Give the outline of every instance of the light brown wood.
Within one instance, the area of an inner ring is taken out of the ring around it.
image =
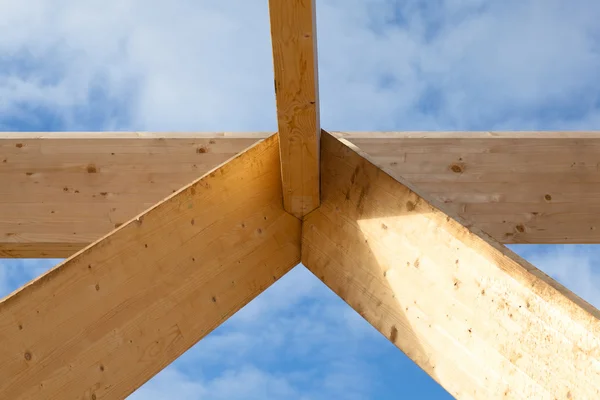
[[[373,162],[392,176],[405,179],[443,204],[443,208],[456,213],[471,225],[482,229],[502,243],[600,243],[600,132],[354,132],[350,133],[336,132],[336,136],[345,138],[370,156]]]
[[[600,395],[600,312],[482,232],[477,235],[401,183],[395,180],[353,150],[327,134],[322,133],[321,206],[306,217],[303,226],[302,263],[454,396],[460,399],[598,399]]]
[[[32,236],[29,243],[24,242],[20,243],[0,243],[0,258],[52,258],[61,259],[69,257],[85,247],[87,246],[82,243],[51,242],[43,237],[35,236]]]
[[[341,131],[329,131],[332,136],[348,140],[352,138],[359,139],[442,139],[531,139],[537,138],[550,139],[597,139],[600,133],[600,131],[355,131],[351,132]]]
[[[314,0],[269,0],[271,29],[274,65],[274,74],[280,147],[285,209],[300,219],[319,205],[319,139],[320,135],[317,60],[315,8]]]
[[[169,194],[268,134],[264,133],[227,133],[71,132],[37,133],[0,133],[0,257],[67,257],[100,237]],[[443,204],[444,209],[458,214],[470,224],[484,230],[502,243],[600,243],[600,172],[598,168],[600,149],[600,132],[369,132],[347,133],[338,134],[367,152],[375,163],[393,176],[406,179]]]
[[[92,131],[84,132],[69,131],[65,132],[0,132],[0,139],[135,139],[139,138],[150,139],[211,139],[219,138],[224,139],[242,139],[242,138],[259,140],[271,136],[273,132],[150,132],[144,131],[140,132],[114,131]]]
[[[33,133],[0,133],[0,257],[40,257],[63,258],[86,246],[144,210],[261,139],[272,135],[267,133],[184,133],[124,132],[69,132]]]
[[[122,399],[141,385],[297,264],[300,258],[300,221],[283,210],[277,135],[257,144],[232,160],[179,191],[0,302],[0,399]]]

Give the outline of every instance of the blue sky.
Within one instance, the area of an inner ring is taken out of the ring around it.
[[[600,25],[596,24],[600,9],[598,1],[534,0],[317,0],[322,127],[331,130],[521,130],[600,129]],[[210,1],[72,0],[0,1],[0,130],[19,131],[94,130],[224,131],[276,131],[275,108],[267,1],[231,0]],[[449,396],[300,265],[293,271],[130,397],[134,399],[386,399],[409,398],[444,399]],[[600,305],[600,249],[596,246],[511,246],[517,252],[596,306]],[[0,297],[56,264],[57,260],[1,260],[0,265]]]

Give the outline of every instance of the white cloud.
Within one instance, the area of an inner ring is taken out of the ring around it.
[[[339,365],[333,373],[329,372],[319,376],[315,374],[302,376],[275,374],[249,366],[243,366],[230,370],[219,376],[209,380],[205,380],[198,376],[192,379],[174,368],[169,368],[128,398],[132,400],[148,400],[174,398],[183,400],[194,399],[221,400],[262,400],[266,399],[279,400],[323,400],[343,398],[345,400],[365,400],[370,398],[362,391],[355,391],[353,380],[357,379],[363,380],[362,376],[357,375],[352,366],[346,365]]]
[[[594,77],[600,64],[598,41],[600,30],[593,17],[600,11],[600,4],[593,1],[584,1],[573,4],[560,1],[362,1],[343,8],[340,1],[322,1],[322,32],[322,85],[324,116],[334,129],[410,129],[417,128],[440,129],[520,129],[570,127],[598,127],[598,89]],[[576,120],[567,118],[570,110],[579,108]],[[423,106],[429,107],[430,112],[424,112]]]
[[[192,380],[175,369],[167,369],[148,384],[129,397],[131,400],[140,399],[147,400],[173,398],[184,400],[191,399],[236,400],[288,399],[297,398],[297,393],[286,380],[252,367],[241,367],[243,368],[228,371],[224,374],[207,382],[203,382],[201,378]]]
[[[32,71],[25,74],[17,68],[10,75],[0,78],[0,97],[6,100],[0,107],[0,112],[18,112],[23,102],[47,107],[58,112],[64,118],[66,128],[77,127],[82,123],[76,115],[82,105],[94,106],[89,98],[91,90],[102,91],[110,102],[124,102],[129,120],[122,126],[114,126],[115,120],[107,117],[96,129],[134,128],[140,130],[224,130],[256,130],[265,126],[275,129],[274,98],[267,4],[243,1],[216,2],[208,1],[149,2],[136,0],[80,2],[65,0],[60,2],[38,1],[26,3],[0,2],[0,26],[3,32],[11,32],[0,40],[0,53],[12,56],[12,62],[30,63]]]
[[[599,25],[600,3],[594,0],[568,2],[557,0],[405,0],[317,0],[321,100],[323,128],[334,130],[467,129],[600,129],[600,86],[595,78],[600,67]],[[49,115],[58,120],[60,129],[101,130],[125,129],[148,130],[276,130],[267,1],[229,0],[212,1],[70,0],[0,1],[0,129],[45,129]],[[299,399],[340,398],[368,398],[375,383],[374,365],[364,359],[364,345],[379,335],[341,302],[333,300],[305,270],[297,269],[141,389],[136,398],[278,398]],[[595,290],[600,284],[593,261],[598,251],[566,247],[543,254],[531,253],[529,258],[596,306],[600,303]],[[0,266],[0,297],[40,272],[49,264],[2,262]],[[268,367],[283,354],[299,363],[306,355],[320,355],[319,370],[300,365],[279,375]],[[233,382],[246,382],[247,392],[232,393]],[[218,373],[209,373],[199,364],[220,369]]]
[[[571,4],[556,0],[459,1],[317,0],[321,95],[324,127],[328,129],[463,129],[598,128],[598,88],[595,77],[600,64],[599,46],[600,28],[593,17],[600,12],[600,2],[585,0]],[[21,113],[23,119],[40,112],[31,105],[44,106],[61,116],[65,129],[86,127],[89,121],[83,117],[100,107],[90,94],[101,92],[108,103],[119,104],[93,125],[97,129],[180,130],[275,130],[275,111],[267,3],[238,0],[150,2],[136,0],[75,2],[38,0],[27,2],[0,1],[0,46],[0,64],[15,63],[28,65],[26,74],[21,68],[5,68],[8,73],[0,74],[0,113]]]

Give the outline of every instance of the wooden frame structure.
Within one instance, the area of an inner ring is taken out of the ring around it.
[[[312,0],[270,0],[270,7],[279,133],[218,134],[114,133],[6,133],[0,140],[0,255],[4,257],[69,257],[66,261],[0,301],[0,399],[118,399],[127,396],[269,286],[300,261],[457,399],[531,398],[600,399],[600,312],[515,254],[501,243],[600,243],[600,132],[481,132],[327,133],[319,125],[314,5]]]

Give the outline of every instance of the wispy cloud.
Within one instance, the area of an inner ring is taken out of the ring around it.
[[[317,0],[320,75],[323,127],[336,130],[405,129],[524,129],[597,128],[600,121],[598,92],[600,87],[595,76],[600,65],[599,28],[594,17],[600,12],[600,3],[590,0],[567,4],[561,1],[410,0]],[[17,116],[22,123],[42,112],[58,121],[55,125],[67,129],[212,130],[274,130],[276,126],[267,2],[205,1],[142,2],[138,0],[90,2],[36,0],[28,3],[1,2],[0,26],[5,33],[0,40],[0,66],[0,114]]]
[[[593,0],[570,2],[555,0],[317,0],[322,127],[333,130],[494,129],[600,129],[600,84],[596,78],[600,63],[600,3]],[[31,0],[27,2],[0,1],[0,130],[276,130],[276,118],[267,1],[223,0],[219,1],[63,0]],[[447,395],[407,361],[394,347],[300,266],[138,391],[132,398],[287,399],[395,399],[399,391],[412,397],[442,398]],[[595,288],[600,287],[596,247],[570,246],[517,247],[520,253],[596,306],[600,304]],[[0,297],[52,266],[54,261],[0,261]]]
[[[319,21],[321,45],[320,50],[324,119],[335,129],[391,130],[396,129],[534,129],[589,128],[598,127],[598,85],[594,77],[600,63],[598,40],[600,29],[592,16],[600,12],[600,3],[585,0],[574,4],[558,1],[486,1],[480,0],[458,1],[414,1],[354,1],[345,6],[339,1],[322,1]]]

